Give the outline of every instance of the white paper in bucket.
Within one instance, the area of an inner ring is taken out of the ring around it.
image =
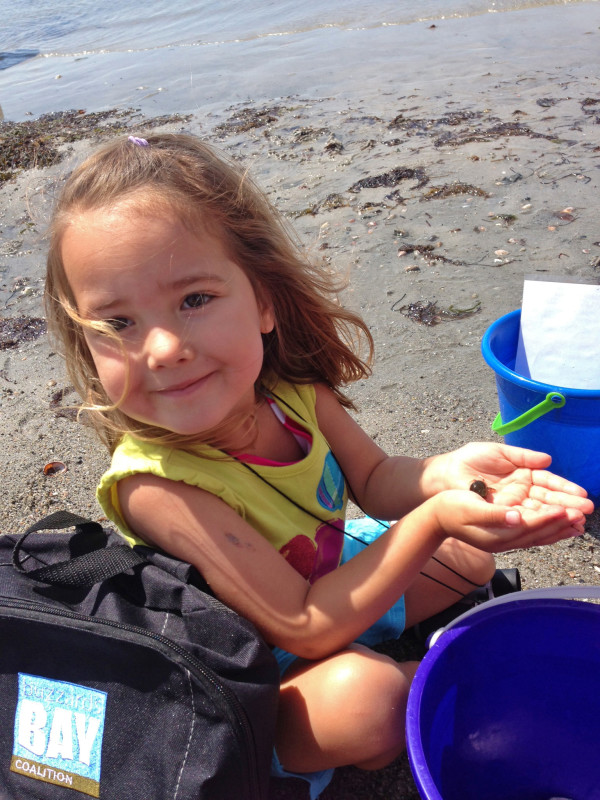
[[[600,390],[600,360],[597,355],[600,342],[600,285],[579,283],[567,278],[553,279],[528,276],[524,283],[521,327],[514,371],[521,375],[541,383],[572,389]]]

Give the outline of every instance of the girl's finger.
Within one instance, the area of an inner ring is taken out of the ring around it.
[[[501,449],[504,456],[506,458],[517,467],[521,467],[538,470],[542,470],[551,465],[551,456],[542,452],[506,445],[501,445]]]
[[[534,469],[532,472],[532,480],[534,485],[542,487],[551,490],[565,493],[569,495],[575,495],[583,498],[587,498],[587,492],[582,487],[555,474],[546,470]]]
[[[561,490],[555,490],[537,485],[533,485],[530,491],[530,497],[535,498],[540,501],[545,503],[556,504],[579,509],[583,514],[589,514],[593,512],[594,508],[592,501],[586,497],[575,493],[566,493]]]
[[[525,508],[533,510],[539,510],[543,505],[541,499],[537,499],[531,496],[524,499],[521,504]]]
[[[584,531],[580,530],[578,526],[571,526],[571,527],[563,529],[545,537],[536,543],[541,546],[551,545],[569,538],[579,537],[583,535]]]
[[[571,525],[585,522],[585,516],[580,509],[576,508],[566,507],[559,505],[541,503],[537,509],[527,509],[526,516],[526,522],[533,527],[540,527],[548,524],[552,524],[556,521],[560,523]]]
[[[523,524],[522,515],[521,510],[515,507],[490,504],[485,503],[483,508],[477,508],[480,513],[480,524],[485,528],[502,530],[504,528],[514,528]]]
[[[543,531],[527,532],[517,539],[510,542],[511,549],[527,549],[536,546],[544,546],[553,544],[566,539],[582,535],[578,531],[569,526],[563,527],[547,529]]]
[[[526,524],[532,527],[538,527],[556,522],[565,522],[569,516],[569,512],[575,511],[575,517],[581,516],[577,510],[566,509],[563,505],[543,503],[527,497],[520,506],[524,509],[524,520]]]

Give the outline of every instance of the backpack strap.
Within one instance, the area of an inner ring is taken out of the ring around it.
[[[141,564],[149,563],[142,555],[126,544],[106,547],[106,537],[100,524],[66,511],[59,511],[45,517],[32,525],[17,541],[13,549],[12,560],[14,568],[32,580],[50,584],[82,588],[92,586]],[[74,527],[78,533],[89,534],[90,544],[90,551],[69,559],[28,571],[23,566],[28,557],[20,558],[25,540],[32,533],[45,530],[59,530]]]

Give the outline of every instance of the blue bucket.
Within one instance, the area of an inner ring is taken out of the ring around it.
[[[482,353],[486,362],[495,372],[500,412],[491,429],[504,436],[507,444],[541,451],[552,455],[551,471],[584,487],[595,505],[600,501],[600,391],[570,389],[544,384],[522,376],[514,371],[520,328],[520,310],[516,310],[500,318],[489,327],[482,340]]]
[[[439,636],[419,666],[410,691],[407,712],[407,751],[415,782],[423,800],[550,800],[557,797],[573,800],[597,800],[600,796],[600,696],[597,683],[600,672],[600,605],[573,600],[535,597],[554,590],[534,590],[510,596],[510,603],[498,598],[459,618]],[[587,597],[600,597],[598,587],[575,587],[592,591]]]

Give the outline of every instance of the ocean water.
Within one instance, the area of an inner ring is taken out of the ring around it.
[[[330,27],[341,29],[368,29],[381,26],[391,26],[520,10],[526,8],[576,4],[579,0],[430,0],[345,0],[323,0],[304,2],[273,0],[251,3],[240,0],[180,0],[175,4],[169,0],[149,0],[142,4],[123,4],[122,0],[106,0],[102,3],[93,3],[88,0],[65,0],[59,4],[45,0],[32,0],[19,4],[11,0],[0,0],[0,13],[3,21],[2,50],[38,51],[44,57],[80,55],[107,51],[161,49],[172,47],[205,46],[273,36],[284,37]]]
[[[302,94],[316,96],[372,94],[391,81],[429,79],[444,79],[449,68],[447,52],[454,50],[453,60],[465,62],[457,74],[463,73],[473,57],[500,47],[517,60],[531,54],[532,38],[540,53],[556,46],[543,31],[549,20],[555,20],[556,36],[568,35],[569,25],[598,13],[598,0],[346,0],[305,0],[258,0],[254,4],[235,0],[149,0],[131,5],[118,0],[93,3],[88,0],[29,0],[25,3],[0,0],[0,104],[7,120],[73,107],[97,110],[113,107],[139,107],[150,114],[206,110],[207,114],[222,104]],[[453,35],[453,44],[443,37]]]

